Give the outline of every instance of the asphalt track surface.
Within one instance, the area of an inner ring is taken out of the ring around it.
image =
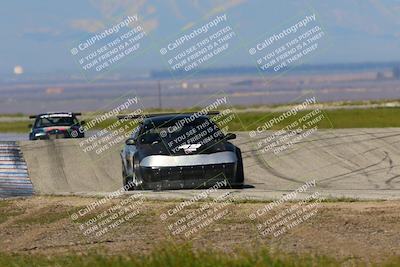
[[[257,145],[274,132],[267,132],[251,138],[247,132],[237,133],[238,137],[233,142],[241,148],[243,155],[246,185],[244,189],[224,189],[210,195],[215,196],[226,190],[243,199],[276,199],[298,188],[308,181],[316,179],[316,188],[310,188],[308,193],[318,191],[322,196],[335,198],[376,199],[400,199],[400,128],[384,128],[380,129],[357,129],[319,130],[306,137],[300,139],[284,150],[275,154],[272,150],[263,151],[264,146]],[[121,163],[119,153],[122,145],[115,146],[99,155],[93,152],[84,153],[80,145],[81,140],[60,139],[44,141],[23,141],[19,142],[28,166],[29,174],[37,194],[82,195],[105,195],[110,192],[120,189],[122,185],[121,170]],[[197,190],[172,190],[159,192],[149,191],[144,192],[149,198],[172,199],[189,198],[200,192]],[[298,199],[306,195],[298,194]]]

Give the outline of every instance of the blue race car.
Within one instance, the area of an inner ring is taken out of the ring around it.
[[[72,138],[83,138],[84,136],[83,125],[86,123],[83,121],[80,122],[76,117],[82,114],[79,113],[65,112],[51,112],[37,115],[33,115],[28,118],[35,119],[34,125],[30,124],[31,131],[29,134],[29,140],[47,140],[51,139]]]

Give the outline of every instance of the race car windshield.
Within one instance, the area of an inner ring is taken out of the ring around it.
[[[204,118],[199,118],[190,122],[179,120],[173,120],[157,125],[149,125],[145,126],[145,131],[141,138],[142,142],[150,144],[160,142],[162,141],[167,142],[173,141],[175,142],[196,143],[200,140],[197,139],[214,139],[224,136],[220,130],[217,125],[208,119]]]
[[[78,124],[78,121],[72,117],[48,117],[46,118],[39,118],[36,122],[35,127],[38,128],[44,127],[59,126],[70,126]]]

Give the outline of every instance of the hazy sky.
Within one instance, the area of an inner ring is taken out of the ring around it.
[[[161,69],[166,68],[159,50],[166,45],[184,30],[193,25],[200,25],[202,21],[207,21],[207,17],[223,13],[228,14],[229,24],[236,31],[237,38],[235,48],[227,55],[213,63],[214,66],[239,66],[252,64],[254,60],[250,57],[247,49],[270,34],[284,29],[307,14],[316,14],[319,25],[323,26],[327,37],[321,50],[306,63],[327,63],[377,61],[400,61],[400,0],[316,0],[312,1],[298,0],[275,1],[265,0],[183,0],[179,1],[169,0],[148,1],[142,0],[71,0],[67,1],[55,0],[26,1],[18,0],[2,0],[0,12],[0,21],[2,37],[0,44],[0,73],[12,73],[15,65],[21,65],[26,73],[41,72],[50,72],[55,70],[80,71],[70,51],[81,40],[105,29],[129,15],[139,14],[147,33],[147,39],[143,44],[146,49],[140,52],[140,56],[133,58],[118,66],[121,70],[138,69]]]

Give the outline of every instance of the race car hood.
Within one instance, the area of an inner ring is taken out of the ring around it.
[[[209,154],[227,151],[234,151],[234,147],[231,143],[224,141],[212,141],[204,145],[200,144],[184,144],[170,147],[167,143],[161,142],[156,143],[152,144],[143,144],[140,150],[143,157],[153,155],[175,155],[173,156],[183,155]]]
[[[213,144],[208,144],[203,147],[201,146],[195,151],[188,151],[184,149],[179,149],[177,152],[167,148],[162,144],[146,145],[146,148],[141,148],[141,156],[139,160],[140,167],[154,168],[171,167],[200,166],[220,164],[235,164],[238,159],[233,145],[228,142],[217,142]]]

